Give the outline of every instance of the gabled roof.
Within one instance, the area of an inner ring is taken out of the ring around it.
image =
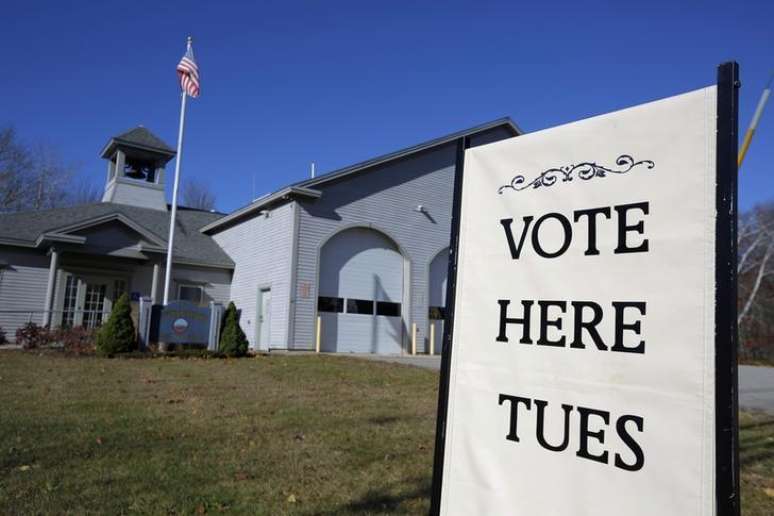
[[[77,221],[55,229],[49,230],[38,238],[38,242],[44,237],[49,237],[53,236],[60,237],[65,236],[72,237],[72,233],[81,231],[115,221],[120,223],[141,236],[155,246],[163,248],[166,244],[166,240],[162,237],[153,233],[141,225],[128,218],[124,213],[118,212],[111,212],[102,215],[98,215],[94,217]]]
[[[450,134],[387,154],[383,155],[309,179],[295,183],[291,186],[310,188],[358,172],[367,168],[400,158],[435,147],[449,143],[464,137],[469,136],[503,126],[511,130],[514,137],[523,133],[509,117],[505,117]]]
[[[315,199],[321,197],[321,191],[297,186],[289,186],[270,194],[264,196],[256,200],[252,203],[237,210],[202,227],[201,231],[206,232],[210,230],[239,219],[243,217],[275,202],[291,198],[306,198]]]
[[[76,245],[83,242],[85,238],[69,233],[108,222],[118,221],[130,227],[144,237],[151,245],[143,247],[142,252],[166,252],[170,216],[169,212],[114,203],[93,203],[64,208],[4,214],[0,217],[0,244],[32,248],[56,242]],[[176,262],[197,265],[227,268],[233,268],[234,263],[213,239],[199,231],[202,227],[219,218],[222,214],[178,208],[173,256]]]
[[[500,127],[504,127],[511,131],[514,137],[524,133],[508,116],[493,121],[450,134],[390,153],[383,155],[309,179],[294,183],[275,192],[260,198],[228,215],[212,222],[201,229],[202,232],[210,232],[263,209],[272,204],[293,197],[320,197],[321,191],[313,187],[353,174],[360,172],[371,167],[408,156],[437,146],[444,145],[459,139]]]
[[[117,146],[122,145],[139,148],[148,151],[160,153],[169,157],[173,157],[176,152],[161,139],[142,126],[139,126],[128,131],[116,136],[112,137],[101,153],[101,158],[109,158]]]

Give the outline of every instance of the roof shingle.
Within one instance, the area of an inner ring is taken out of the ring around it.
[[[137,127],[112,138],[121,142],[143,146],[174,153],[175,151],[162,140],[158,137],[142,126]]]
[[[0,218],[0,238],[23,243],[34,243],[41,234],[92,219],[112,214],[121,214],[155,235],[166,244],[170,218],[170,212],[113,203],[93,203],[64,208],[4,214]],[[200,232],[200,228],[221,217],[221,214],[195,210],[179,209],[177,213],[174,252],[175,259],[191,263],[231,268],[235,265],[229,257],[211,237]]]

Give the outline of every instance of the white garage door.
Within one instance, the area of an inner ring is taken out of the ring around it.
[[[404,259],[394,243],[382,233],[366,228],[353,228],[342,231],[330,239],[321,249],[319,284],[318,313],[321,318],[321,350],[326,351],[395,354],[401,353],[403,335],[402,312]]]
[[[444,326],[444,321],[446,310],[446,295],[448,268],[448,261],[449,249],[447,248],[440,252],[433,260],[430,265],[429,276],[429,311],[428,316],[429,324],[433,326],[434,342],[434,353],[440,353],[442,349],[442,341]],[[431,332],[428,327],[428,336]]]

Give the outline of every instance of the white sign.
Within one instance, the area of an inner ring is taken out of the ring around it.
[[[441,404],[446,408],[441,435],[440,514],[459,515],[716,515],[716,245],[716,231],[718,87],[713,86],[676,97],[466,150],[464,156],[451,355]]]

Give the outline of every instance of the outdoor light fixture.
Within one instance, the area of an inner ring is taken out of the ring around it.
[[[421,205],[417,205],[414,211],[421,213],[427,213],[427,210],[423,205],[419,204]]]

